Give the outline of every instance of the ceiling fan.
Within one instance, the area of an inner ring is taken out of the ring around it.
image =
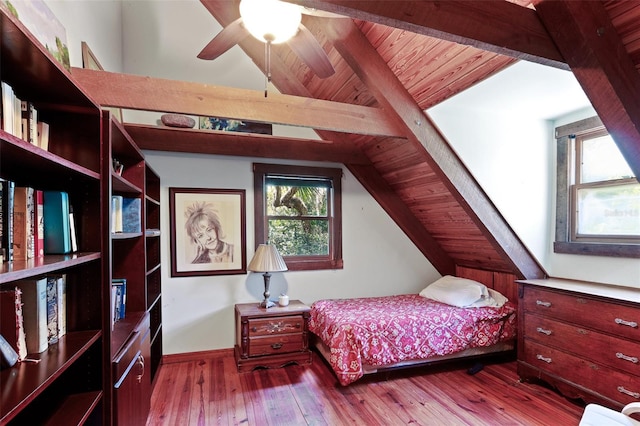
[[[241,0],[239,6],[241,17],[230,23],[209,42],[198,55],[200,59],[211,60],[215,59],[250,35],[265,43],[266,64],[267,68],[266,75],[270,81],[270,44],[286,43],[309,68],[320,78],[330,77],[335,71],[326,53],[314,36],[301,22],[301,14],[326,17],[344,17],[333,13],[320,11],[276,0]],[[207,0],[201,0],[204,4]]]

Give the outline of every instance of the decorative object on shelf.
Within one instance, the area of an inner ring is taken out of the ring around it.
[[[270,295],[269,288],[270,284],[271,272],[282,272],[288,270],[287,265],[275,246],[268,243],[264,244],[260,244],[257,249],[248,267],[248,270],[254,272],[263,272],[265,292],[264,293],[264,299],[259,306],[267,309],[276,305],[275,303],[269,300]],[[281,306],[285,306],[289,304],[288,296],[282,295],[279,300]],[[282,304],[285,300],[286,297],[286,303]]]
[[[88,69],[94,70],[103,71],[104,69],[91,50],[86,42],[82,41],[81,44],[82,56],[82,60],[83,68]],[[123,122],[122,110],[120,108],[108,107],[103,107],[102,109],[110,111],[112,115],[121,123]]]
[[[161,121],[165,126],[179,128],[193,128],[196,123],[194,119],[185,115],[168,113],[161,116]]]
[[[171,236],[171,277],[190,276],[244,274],[246,269],[245,243],[246,239],[245,212],[245,190],[188,188],[169,188],[169,201]]]
[[[51,54],[60,63],[68,70],[70,70],[70,60],[66,35],[66,30],[62,24],[56,17],[43,0],[32,0],[30,1],[4,1],[0,2],[0,6],[6,8],[25,25],[25,26]]]
[[[263,123],[240,120],[228,119],[212,117],[199,117],[199,129],[211,130],[228,131],[250,133],[263,134],[272,135],[272,125],[267,123]]]
[[[115,173],[119,176],[121,176],[124,170],[124,165],[118,160],[114,158],[113,160],[112,158],[113,165],[113,169]]]

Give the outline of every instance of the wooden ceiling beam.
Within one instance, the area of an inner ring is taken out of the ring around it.
[[[385,111],[376,108],[275,93],[265,97],[263,92],[204,84],[77,68],[73,68],[72,73],[78,82],[99,105],[128,109],[238,119],[306,127],[348,133],[402,137],[403,133],[399,130],[395,121],[390,119]]]
[[[290,2],[371,22],[469,46],[504,55],[567,70],[568,66],[541,22],[535,11],[504,0],[463,1],[459,0],[395,0],[391,1],[377,0],[283,0]]]
[[[368,158],[356,147],[351,144],[320,140],[294,138],[233,132],[176,128],[156,126],[150,126],[126,123],[125,129],[141,149],[163,151],[235,156],[331,162],[364,165],[370,164]]]
[[[376,97],[386,111],[405,126],[408,143],[412,143],[432,169],[438,173],[458,202],[503,259],[511,264],[516,275],[526,278],[545,278],[546,273],[516,235],[485,193],[427,115],[423,112],[366,38],[351,20],[340,20],[336,19],[326,26],[328,36],[343,57]]]
[[[542,21],[565,57],[573,73],[636,176],[640,178],[640,74],[636,69],[602,2],[598,1],[545,0],[538,3],[536,7]]]

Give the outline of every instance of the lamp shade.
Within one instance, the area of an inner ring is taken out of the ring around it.
[[[288,270],[286,263],[274,245],[266,244],[260,244],[248,266],[248,270],[255,272],[280,272]]]
[[[241,0],[239,8],[243,23],[245,27],[254,37],[263,42],[269,41],[274,44],[282,43],[290,39],[297,33],[299,24],[301,23],[301,14],[299,6],[275,0]]]

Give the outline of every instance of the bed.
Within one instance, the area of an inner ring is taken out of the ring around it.
[[[452,279],[460,281],[460,277],[445,276],[433,284],[440,284],[439,290],[434,290],[437,286],[428,286],[418,294],[408,294],[389,296],[346,299],[325,299],[314,302],[311,307],[309,326],[315,346],[334,371],[341,385],[349,385],[367,374],[390,368],[428,363],[449,359],[512,351],[515,347],[516,325],[516,305],[499,292],[473,280],[485,294],[483,302],[469,303],[477,295],[457,292],[451,301],[448,295],[437,294],[441,289],[450,287]]]

